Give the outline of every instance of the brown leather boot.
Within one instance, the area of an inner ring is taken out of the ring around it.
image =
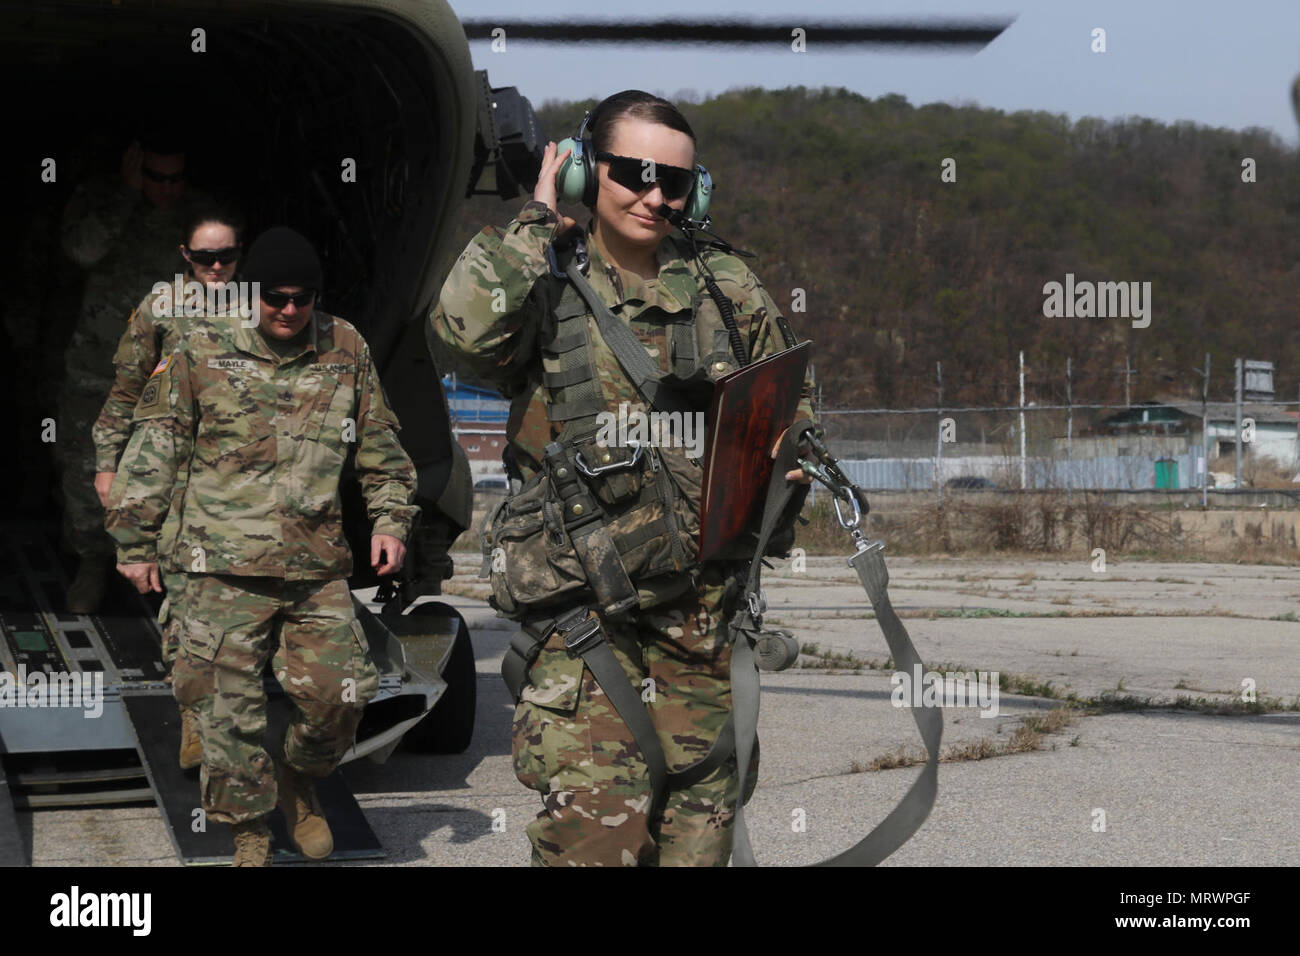
[[[66,591],[67,608],[70,613],[79,614],[95,613],[102,601],[111,575],[115,569],[114,558],[97,555],[86,555],[81,558],[76,575]]]
[[[272,866],[271,834],[263,816],[253,820],[233,825],[235,850],[233,866],[245,866],[268,867]]]
[[[199,722],[197,710],[181,706],[180,711],[182,720],[181,727],[181,740],[179,754],[179,765],[181,769],[188,770],[200,766],[202,759],[202,746],[199,731]]]
[[[297,772],[285,764],[280,764],[277,775],[278,804],[285,818],[286,827],[291,840],[305,857],[314,860],[323,860],[332,853],[334,844],[332,835],[316,794],[313,779]]]

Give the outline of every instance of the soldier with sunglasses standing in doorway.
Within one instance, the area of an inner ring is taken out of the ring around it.
[[[87,272],[80,311],[65,354],[66,373],[56,421],[55,446],[62,473],[64,547],[79,557],[78,569],[66,596],[66,609],[79,615],[97,610],[114,567],[113,543],[104,530],[104,509],[96,482],[97,473],[105,470],[97,455],[92,431],[115,379],[114,355],[133,309],[159,278],[174,272],[175,242],[202,199],[186,189],[184,146],[172,131],[163,129],[134,142],[124,151],[119,178],[86,182],[75,188],[65,208],[61,227],[63,253]]]

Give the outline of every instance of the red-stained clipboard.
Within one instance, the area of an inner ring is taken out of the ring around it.
[[[793,423],[809,360],[811,343],[806,341],[789,350],[770,356],[717,379],[706,425],[706,448],[700,515],[699,561],[709,560],[733,541],[761,514],[774,462],[770,453],[779,436]]]

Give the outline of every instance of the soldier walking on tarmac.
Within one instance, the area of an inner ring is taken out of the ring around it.
[[[671,102],[634,89],[610,97],[590,112],[573,140],[547,146],[533,197],[504,231],[488,227],[471,242],[451,271],[430,320],[430,343],[469,376],[493,384],[512,399],[507,467],[520,486],[485,527],[485,572],[491,569],[494,606],[523,625],[502,667],[517,701],[513,732],[514,768],[520,781],[541,794],[542,809],[527,828],[535,865],[725,865],[730,856],[740,777],[724,730],[731,725],[729,620],[736,610],[742,577],[734,560],[697,560],[701,462],[673,442],[604,442],[597,424],[619,411],[645,415],[647,382],[680,382],[676,404],[692,405],[687,396],[748,362],[795,347],[795,338],[769,294],[737,256],[711,251],[703,258],[673,232],[667,213],[701,219],[712,183],[695,161],[695,133]],[[583,230],[557,211],[557,182],[594,212],[592,224]],[[664,794],[648,757],[653,748],[670,772],[690,779]],[[796,418],[812,419],[810,382],[805,382]],[[586,656],[608,645],[617,663]],[[708,398],[683,413],[703,417]],[[631,705],[616,700],[622,680]],[[652,370],[634,379],[628,367]],[[629,724],[642,709],[648,720]],[[801,471],[785,477],[808,482]]]

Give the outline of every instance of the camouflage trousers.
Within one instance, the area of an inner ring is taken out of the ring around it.
[[[84,558],[110,558],[114,553],[114,543],[105,530],[105,513],[94,487],[94,479],[97,472],[95,447],[92,438],[92,428],[101,411],[110,389],[109,383],[104,385],[102,391],[82,384],[68,384],[60,398],[55,434],[57,455],[61,471],[61,486],[64,500],[63,531],[65,546]]]
[[[277,679],[296,708],[283,742],[283,760],[296,771],[318,779],[332,772],[352,744],[365,705],[378,691],[378,674],[368,655],[364,633],[356,617],[346,581],[287,581],[276,578],[191,574],[184,587],[185,616],[180,629],[180,649],[174,668],[173,693],[180,704],[198,708],[203,754],[201,777],[202,805],[210,820],[234,824],[264,816],[276,806],[275,765],[264,744],[267,726],[267,701],[261,674],[270,659]]]
[[[633,735],[579,657],[569,654],[558,635],[551,635],[531,669],[513,718],[513,762],[518,780],[542,794],[544,808],[527,828],[534,865],[726,865],[731,853],[733,823],[739,783],[734,757],[694,786],[668,793],[662,814],[652,819],[650,774]],[[726,624],[733,609],[721,566],[705,565],[699,587],[678,598],[615,623],[601,616],[602,629],[629,680],[637,688],[654,724],[671,771],[679,771],[701,760],[708,752],[730,713],[730,648]],[[622,648],[638,651],[636,660]]]
[[[185,608],[183,590],[188,576],[179,572],[162,570],[161,574],[165,595],[157,620],[161,633],[161,652],[163,662],[168,672],[168,683],[172,679],[171,675],[178,652],[180,628],[187,615]]]

